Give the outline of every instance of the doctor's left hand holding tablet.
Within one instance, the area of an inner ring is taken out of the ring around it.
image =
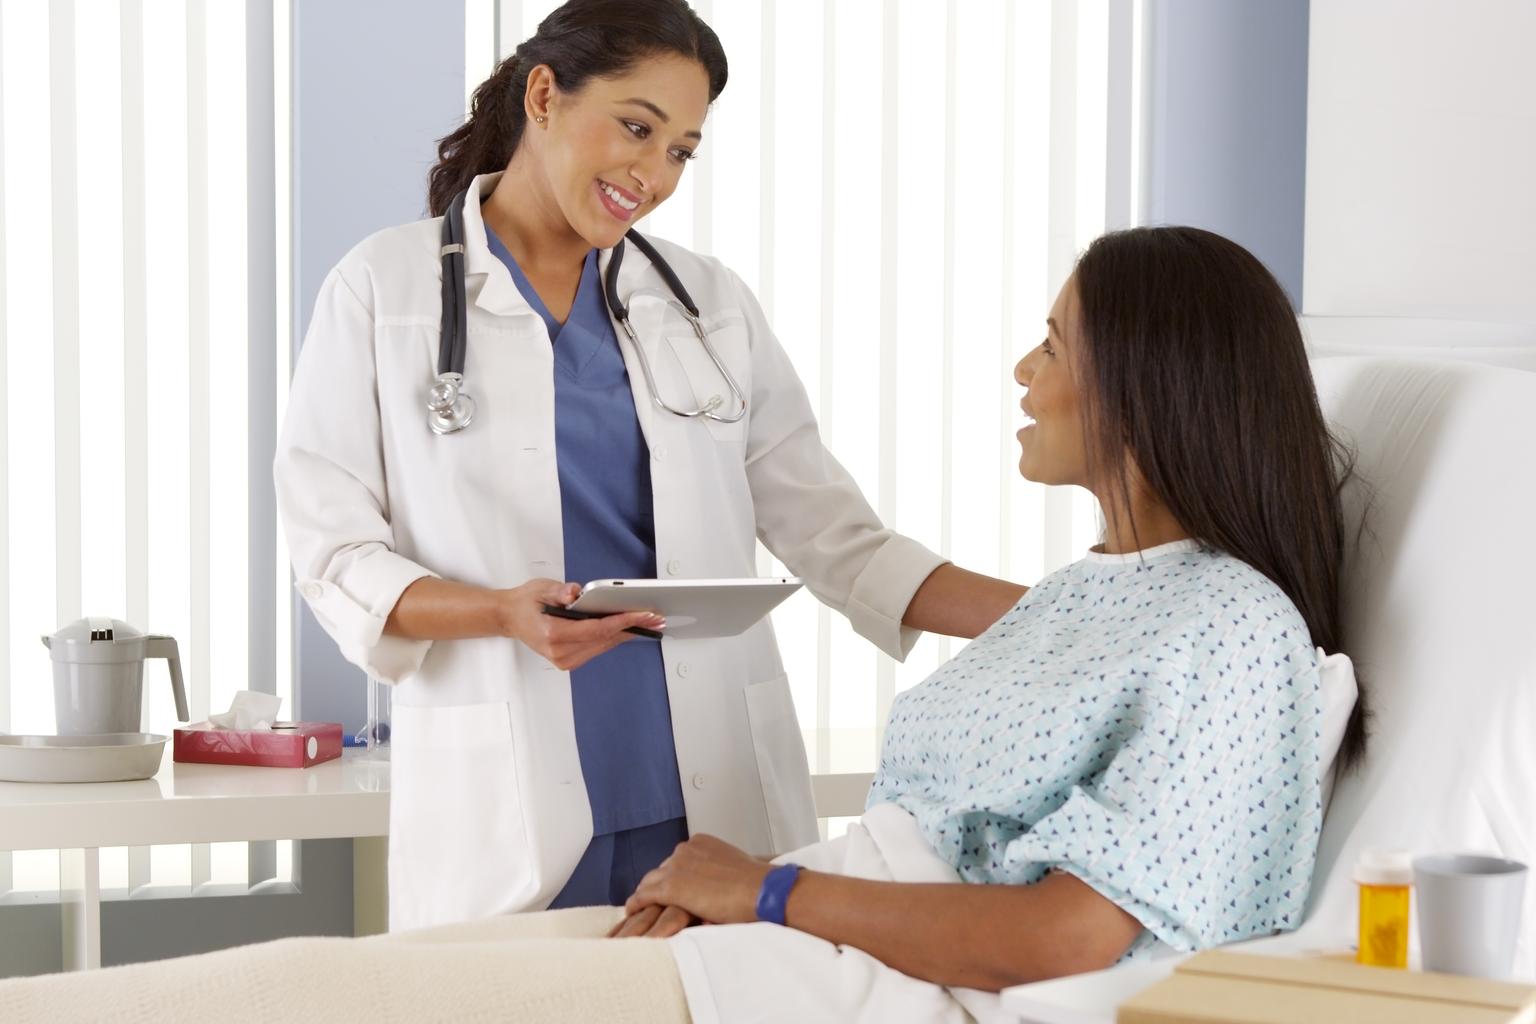
[[[544,613],[576,599],[576,580],[754,578],[757,539],[880,650],[903,659],[924,628],[973,637],[1016,602],[1024,588],[967,572],[882,524],[851,477],[824,446],[805,389],[750,289],[721,262],[632,229],[669,198],[705,136],[707,113],[728,79],[721,41],[683,0],[567,0],[475,90],[470,118],[440,142],[427,197],[432,218],[375,232],[342,258],[323,281],[295,369],[274,468],[278,506],[301,594],[347,659],[393,689],[389,883],[392,930],[551,907],[621,903],[689,835],[712,834],[756,856],[782,853],[818,839],[804,743],[771,626],[763,620],[736,636],[635,642],[627,631],[664,625],[641,610],[579,622]]]
[[[646,610],[578,620],[558,618],[545,612],[546,606],[564,606],[574,602],[581,592],[580,584],[537,578],[510,589],[491,590],[426,576],[406,587],[386,620],[385,631],[395,636],[435,640],[495,636],[517,639],[561,670],[572,670],[638,635],[626,631],[635,628],[658,631],[665,628],[664,616]]]

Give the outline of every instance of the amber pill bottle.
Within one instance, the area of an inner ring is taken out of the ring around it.
[[[1411,884],[1413,878],[1411,854],[1403,850],[1367,849],[1361,853],[1355,865],[1354,878],[1359,888],[1359,929],[1357,961],[1361,964],[1405,969],[1407,963]]]

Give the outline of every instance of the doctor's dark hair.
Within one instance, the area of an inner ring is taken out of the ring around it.
[[[1320,408],[1296,316],[1281,286],[1257,258],[1239,245],[1214,233],[1190,227],[1150,227],[1110,233],[1096,240],[1081,257],[1074,274],[1084,353],[1078,368],[1091,466],[1106,468],[1108,500],[1128,513],[1132,466],[1185,530],[1206,544],[1245,562],[1274,582],[1298,608],[1315,644],[1331,654],[1349,649],[1342,625],[1341,578],[1347,538],[1340,491],[1354,473],[1354,454],[1330,432]],[[1341,772],[1357,764],[1364,752],[1368,709],[1362,682],[1338,755]]]
[[[540,64],[550,66],[559,89],[569,94],[580,90],[591,78],[622,75],[648,57],[679,56],[699,62],[708,74],[710,103],[720,95],[728,78],[727,60],[717,34],[682,0],[569,0],[543,19],[534,35],[520,44],[473,93],[470,116],[459,129],[438,141],[438,161],[429,174],[429,209],[432,216],[442,215],[453,198],[477,175],[505,169],[517,147],[527,123],[524,101],[529,73]]]

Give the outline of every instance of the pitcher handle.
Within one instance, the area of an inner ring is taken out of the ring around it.
[[[145,658],[165,658],[168,662],[178,720],[185,722],[190,717],[179,658],[179,649],[175,637],[160,635],[145,635]]]

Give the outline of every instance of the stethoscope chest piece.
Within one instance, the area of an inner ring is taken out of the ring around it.
[[[469,425],[473,419],[476,407],[473,398],[461,390],[463,379],[461,374],[451,372],[438,375],[428,392],[427,408],[429,426],[435,434],[444,435],[456,432]]]

